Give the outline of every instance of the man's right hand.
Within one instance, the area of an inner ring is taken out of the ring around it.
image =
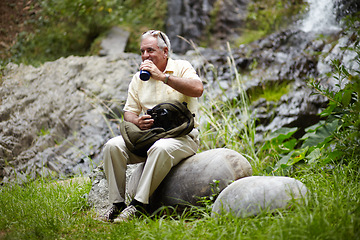
[[[138,118],[138,124],[135,124],[142,130],[146,130],[151,128],[154,123],[154,119],[152,119],[150,115],[144,115]]]
[[[134,123],[136,125],[142,130],[146,130],[151,128],[154,123],[154,119],[152,119],[150,115],[144,115],[140,117],[134,113],[130,112],[125,112],[124,115],[124,120],[130,122]]]

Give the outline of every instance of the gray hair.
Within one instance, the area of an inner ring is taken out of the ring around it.
[[[142,40],[150,36],[156,37],[157,39],[158,46],[160,49],[164,49],[166,46],[168,49],[168,56],[170,55],[171,49],[171,44],[169,39],[167,35],[159,30],[150,30],[143,33],[141,39]]]

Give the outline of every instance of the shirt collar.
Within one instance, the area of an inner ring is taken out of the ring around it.
[[[173,59],[169,58],[168,59],[166,68],[164,72],[166,73],[169,72],[167,73],[172,73],[174,72],[176,68],[175,61]]]

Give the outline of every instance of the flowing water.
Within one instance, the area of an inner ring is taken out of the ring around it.
[[[306,32],[319,32],[319,33],[336,31],[340,30],[339,25],[336,20],[335,8],[336,0],[307,0],[309,7],[308,12],[304,19],[300,22],[300,29]]]

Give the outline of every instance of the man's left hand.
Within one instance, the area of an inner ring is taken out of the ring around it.
[[[161,81],[164,77],[164,73],[160,71],[156,65],[150,60],[145,60],[142,64],[141,62],[140,68],[141,70],[145,70],[150,72],[151,73],[151,77],[156,80]]]

